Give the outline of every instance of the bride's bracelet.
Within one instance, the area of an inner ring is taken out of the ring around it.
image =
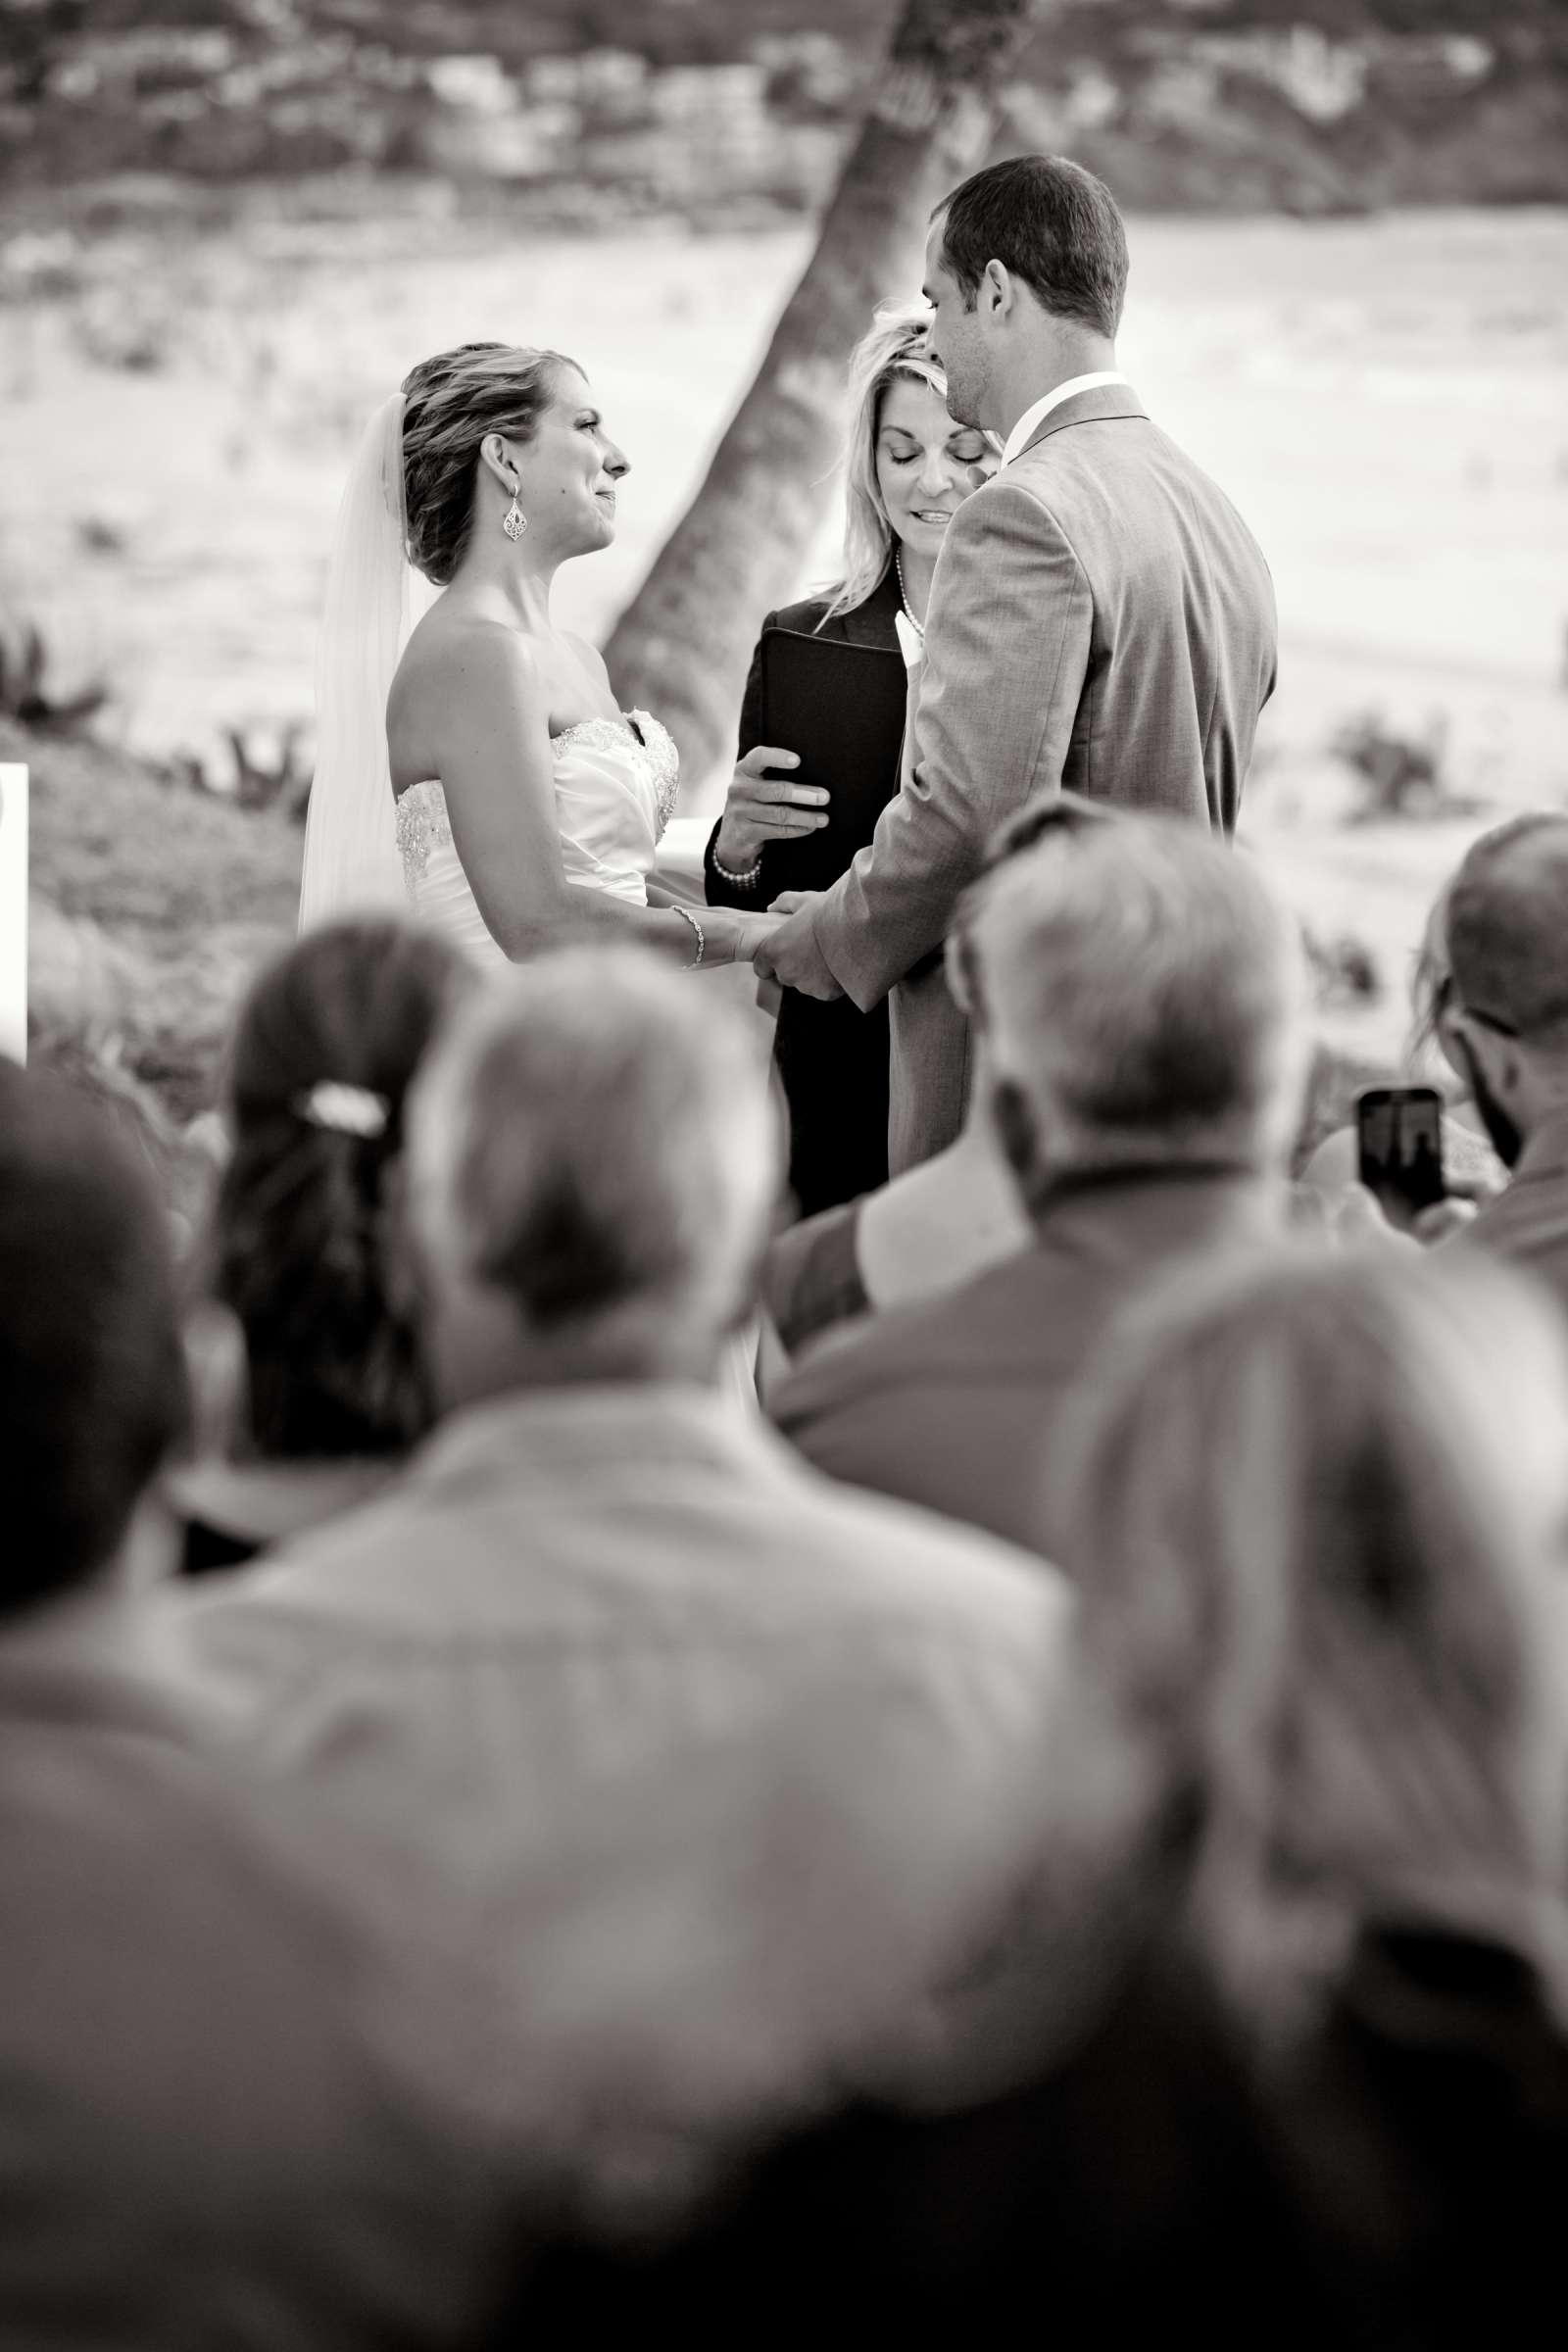
[[[703,965],[706,949],[706,941],[704,929],[694,913],[682,904],[674,903],[670,909],[681,917],[690,927],[695,936],[696,952],[692,961],[686,968],[694,971]]]

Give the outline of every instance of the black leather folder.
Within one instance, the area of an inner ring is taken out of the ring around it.
[[[797,753],[801,767],[787,772],[789,781],[828,791],[830,824],[808,835],[769,845],[766,869],[768,893],[828,888],[872,837],[880,811],[897,790],[906,695],[906,667],[899,651],[773,629],[761,639],[761,742]]]

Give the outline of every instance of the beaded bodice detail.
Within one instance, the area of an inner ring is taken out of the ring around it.
[[[679,755],[673,739],[660,721],[644,710],[634,710],[615,719],[592,718],[579,722],[551,739],[558,753],[576,740],[629,749],[652,784],[661,835],[674,814],[679,786]]]
[[[679,784],[679,754],[666,729],[646,711],[632,710],[616,718],[595,717],[580,721],[551,737],[558,772],[558,788],[569,771],[573,750],[608,756],[637,789],[637,798],[646,804],[653,847],[674,813]],[[412,890],[423,879],[433,852],[451,847],[453,839],[443,787],[437,778],[413,785],[397,799],[396,833],[406,880]]]

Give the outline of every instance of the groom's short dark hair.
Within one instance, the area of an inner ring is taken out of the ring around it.
[[[970,307],[988,263],[996,259],[1026,285],[1048,313],[1077,320],[1110,338],[1117,332],[1130,264],[1123,221],[1108,188],[1093,173],[1063,157],[1026,154],[978,171],[942,200],[931,218],[943,220],[943,262]]]

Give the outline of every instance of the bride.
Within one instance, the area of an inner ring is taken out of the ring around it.
[[[577,366],[557,353],[488,343],[463,346],[417,365],[370,421],[345,495],[329,581],[318,679],[319,749],[308,821],[300,924],[406,896],[421,916],[483,957],[521,960],[590,927],[651,944],[693,967],[748,960],[779,917],[649,902],[649,876],[677,794],[678,759],[671,738],[646,711],[619,711],[598,651],[553,623],[549,594],[560,564],[612,543],[617,482],[628,472]]]

